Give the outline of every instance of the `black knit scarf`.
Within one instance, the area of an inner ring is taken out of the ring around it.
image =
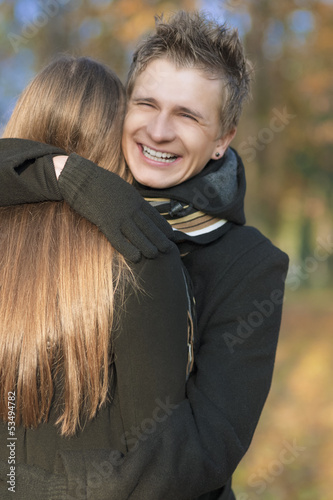
[[[167,189],[157,190],[137,184],[138,188],[145,199],[161,213],[174,229],[176,242],[190,241],[200,244],[207,244],[221,236],[226,230],[228,220],[243,224],[245,222],[243,211],[243,201],[245,190],[245,178],[243,174],[243,167],[237,154],[233,149],[229,148],[221,159],[210,161],[204,169],[196,176],[179,185]]]

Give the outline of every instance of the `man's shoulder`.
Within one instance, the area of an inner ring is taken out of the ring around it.
[[[200,262],[200,266],[209,269],[213,269],[215,275],[225,271],[235,265],[240,266],[252,267],[261,262],[267,259],[271,259],[286,268],[288,265],[288,256],[278,248],[264,235],[257,229],[253,227],[231,224],[229,230],[218,239],[207,245],[203,245],[195,249],[192,255],[193,261]]]
[[[238,254],[250,252],[255,249],[259,252],[265,251],[267,252],[279,254],[285,254],[281,250],[272,243],[272,241],[259,230],[252,226],[240,225],[232,224],[229,231],[223,237],[216,241],[217,246],[223,251],[226,251],[231,248]]]

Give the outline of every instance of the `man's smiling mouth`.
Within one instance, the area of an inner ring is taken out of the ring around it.
[[[170,153],[159,151],[149,148],[149,147],[142,144],[142,150],[143,154],[146,158],[160,162],[167,163],[171,163],[175,161],[175,160],[180,157],[171,153]]]

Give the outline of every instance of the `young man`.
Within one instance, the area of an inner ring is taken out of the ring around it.
[[[244,167],[236,152],[228,147],[235,134],[243,103],[249,92],[249,67],[244,57],[241,42],[235,32],[208,20],[201,14],[179,12],[167,22],[159,20],[154,33],[137,48],[130,71],[127,88],[129,100],[123,135],[123,152],[136,181],[135,187],[171,224],[185,265],[192,279],[197,308],[198,331],[194,344],[194,367],[187,384],[187,398],[176,408],[165,408],[168,418],[156,424],[152,433],[143,427],[133,430],[133,446],[126,457],[114,461],[107,450],[90,450],[86,456],[62,456],[61,472],[65,471],[70,480],[78,481],[87,496],[91,493],[93,498],[180,499],[233,499],[230,477],[249,446],[270,387],[280,323],[284,284],[288,261],[287,256],[277,249],[256,229],[244,226],[243,202],[245,191]],[[6,162],[8,142],[4,144],[0,180],[12,178],[22,189],[15,201],[5,188],[0,189],[0,203],[11,203],[65,198],[73,208],[99,226],[113,244],[112,229],[114,211],[121,212],[121,183],[115,189],[113,175],[74,155],[70,156],[56,186],[50,160],[38,159],[36,168],[47,179],[40,190],[40,178],[32,180],[29,166],[18,176],[15,169],[23,160],[17,156]],[[30,152],[23,159],[41,157],[58,153],[54,148],[41,145],[37,153],[33,143],[29,143]],[[96,470],[102,484],[101,488],[87,487],[87,480]],[[134,197],[126,185],[123,197]],[[28,198],[25,188],[28,184],[30,191]],[[138,252],[132,252],[133,258],[138,258]]]

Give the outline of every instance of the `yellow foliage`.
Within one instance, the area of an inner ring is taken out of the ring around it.
[[[328,144],[332,144],[333,142],[333,122],[331,119],[330,121],[326,121],[315,126],[314,130],[313,131],[313,137],[314,141],[317,145],[321,145],[326,143]]]
[[[147,9],[143,12],[138,12],[123,22],[119,28],[114,30],[114,34],[117,39],[123,43],[136,42],[142,35],[145,31],[152,30],[154,26],[154,14],[155,12],[152,8],[150,12],[148,12]]]
[[[325,50],[329,51],[333,51],[333,43],[332,28],[329,26],[325,26],[320,29],[319,28],[317,35],[317,41],[316,45],[318,50],[325,51]]]
[[[327,70],[320,71],[309,74],[302,79],[300,86],[301,91],[313,97],[316,97],[316,94],[324,93],[332,89],[333,83],[333,79],[331,71]]]
[[[267,473],[266,491],[262,498],[276,498],[289,500],[303,497],[315,500],[330,498],[333,485],[333,468],[331,459],[333,455],[333,421],[332,370],[333,348],[331,337],[333,322],[333,313],[331,309],[331,290],[318,299],[315,292],[304,294],[295,293],[287,295],[275,370],[271,392],[257,430],[250,448],[237,470],[233,482],[236,493],[244,493],[246,500],[257,498],[249,480],[253,476],[261,477],[262,470]],[[270,465],[279,461],[285,443],[294,444],[303,448],[290,464],[281,464],[281,473],[275,477],[271,472]],[[275,491],[279,491],[279,495],[273,496]],[[310,491],[312,496],[306,496]]]

